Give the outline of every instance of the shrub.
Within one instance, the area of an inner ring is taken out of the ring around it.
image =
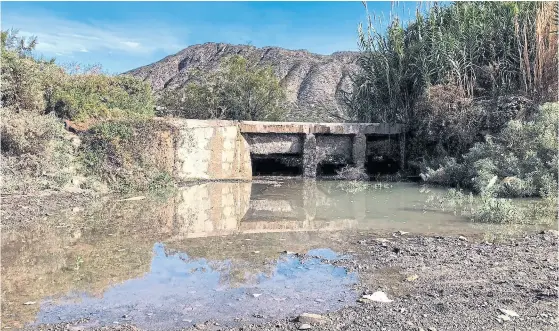
[[[2,122],[0,126],[1,130],[2,172],[2,193],[27,192],[42,189],[61,189],[71,178],[74,173],[74,150],[71,142],[68,138],[59,120],[52,116],[29,113],[19,113],[5,108],[1,110]]]
[[[337,175],[336,178],[338,179],[354,181],[365,181],[369,179],[369,177],[365,171],[363,167],[356,167],[349,165],[348,165],[337,171]]]
[[[84,142],[81,152],[81,158],[89,174],[95,175],[110,185],[112,189],[120,192],[153,190],[167,187],[173,184],[171,176],[174,164],[174,144],[172,132],[172,128],[161,122],[155,120],[131,119],[102,122],[93,127],[84,135]]]
[[[160,105],[168,110],[163,114],[171,114],[188,118],[205,119],[252,120],[280,120],[284,118],[287,110],[284,106],[285,94],[278,79],[274,75],[270,67],[257,67],[241,56],[231,56],[224,61],[217,72],[203,73],[198,71],[191,74],[197,78],[185,86],[174,90],[166,90],[159,99]]]
[[[462,158],[460,162],[453,158],[449,158],[436,170],[427,167],[424,177],[427,181],[438,184],[457,186],[480,193],[493,177],[499,179],[491,189],[497,197],[523,197],[538,196],[542,197],[557,194],[557,176],[558,152],[557,135],[559,125],[557,119],[559,115],[559,103],[547,103],[541,107],[539,111],[531,121],[525,121],[511,120],[497,136],[487,136],[485,142],[475,144]]]
[[[557,203],[556,197],[547,197],[532,201],[516,200],[496,197],[491,189],[492,185],[488,185],[481,195],[475,197],[471,192],[465,195],[462,190],[451,189],[443,196],[430,196],[427,202],[429,204],[436,202],[442,210],[448,210],[461,215],[469,217],[473,222],[504,224],[553,224],[557,219],[556,207]]]
[[[44,111],[45,107],[45,102],[42,87],[42,80],[41,65],[32,59],[19,57],[15,52],[3,50],[1,57],[1,76],[2,95],[1,97],[2,107],[7,107],[17,111],[26,111],[40,113]]]
[[[79,122],[83,122],[92,119],[144,118],[154,116],[154,106],[149,85],[135,78],[124,76],[118,76],[114,77],[96,73],[87,73],[67,76],[64,82],[54,89],[51,103],[51,107],[58,116]]]

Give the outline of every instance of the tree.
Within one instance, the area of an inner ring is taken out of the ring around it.
[[[196,80],[182,87],[172,90],[165,90],[158,103],[166,109],[165,113],[189,118],[204,119],[253,120],[279,120],[283,118],[286,112],[285,103],[285,93],[270,67],[258,67],[241,56],[236,55],[226,59],[220,64],[220,68],[215,72],[205,72],[197,71],[192,73]]]
[[[16,52],[19,56],[24,57],[29,57],[37,45],[37,37],[33,36],[29,37],[21,37],[17,35],[19,31],[14,29],[1,31],[1,47],[2,51],[7,50]]]

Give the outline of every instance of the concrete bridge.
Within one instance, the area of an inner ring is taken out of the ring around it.
[[[386,172],[378,168],[389,166],[393,173],[405,162],[403,150],[405,136],[403,126],[375,123],[316,123],[194,120],[158,118],[174,128],[172,132],[173,150],[166,154],[173,165],[172,171],[176,179],[186,181],[202,179],[251,179],[253,175],[270,175],[274,174],[295,175],[311,178],[335,175],[337,170],[346,165],[363,166],[371,173]],[[159,144],[170,147],[168,133],[166,142]]]
[[[364,167],[368,160],[368,156],[375,154],[374,148],[368,148],[368,142],[394,138],[396,142],[404,142],[401,138],[403,131],[401,125],[380,123],[316,123],[243,121],[239,123],[240,132],[249,143],[252,163],[253,172],[259,172],[261,167],[292,168],[296,173],[296,169],[302,169],[302,176],[312,178],[321,175],[327,175],[337,168],[347,165]],[[403,151],[399,151],[400,163],[404,164]]]

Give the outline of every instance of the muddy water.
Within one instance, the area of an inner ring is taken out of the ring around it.
[[[227,325],[295,315],[305,312],[322,313],[355,303],[357,294],[352,287],[359,279],[359,275],[330,264],[333,260],[352,257],[338,255],[344,250],[345,234],[351,231],[393,232],[398,230],[418,233],[467,234],[483,232],[487,229],[472,224],[462,217],[430,207],[426,201],[436,190],[403,183],[384,185],[372,183],[365,187],[345,187],[342,182],[293,180],[273,181],[260,179],[249,183],[207,183],[187,186],[166,197],[148,197],[142,200],[120,201],[118,197],[103,205],[82,206],[42,219],[24,230],[2,232],[2,327],[18,328],[31,324],[68,322],[83,320],[84,326],[113,325],[128,322],[147,329],[179,328],[211,320]]]

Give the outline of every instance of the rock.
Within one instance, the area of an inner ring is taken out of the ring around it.
[[[405,281],[412,282],[418,279],[418,275],[414,274],[409,276],[405,279],[407,280]]]
[[[499,315],[496,317],[500,320],[505,321],[509,321],[512,319],[509,316],[505,315]]]
[[[468,241],[468,239],[464,236],[459,236],[458,239],[462,241]]]
[[[327,319],[323,316],[318,314],[308,313],[304,313],[300,315],[299,314],[297,321],[304,324],[312,324],[323,323],[327,321]]]
[[[23,303],[23,305],[32,305],[36,303],[35,301],[30,301]]]
[[[402,231],[397,231],[397,234],[401,235],[405,235],[409,233],[410,232]]]
[[[516,312],[512,310],[504,309],[500,308],[499,311],[505,315],[512,317],[519,317],[519,316]]]
[[[389,303],[393,301],[394,300],[388,299],[387,294],[381,291],[376,291],[378,292],[375,292],[371,295],[364,295],[363,294],[362,299],[370,300],[371,301]]]
[[[255,298],[257,298],[263,294],[259,293],[254,293],[251,295]]]
[[[301,324],[298,329],[301,330],[307,330],[312,328],[312,326],[308,324]]]

